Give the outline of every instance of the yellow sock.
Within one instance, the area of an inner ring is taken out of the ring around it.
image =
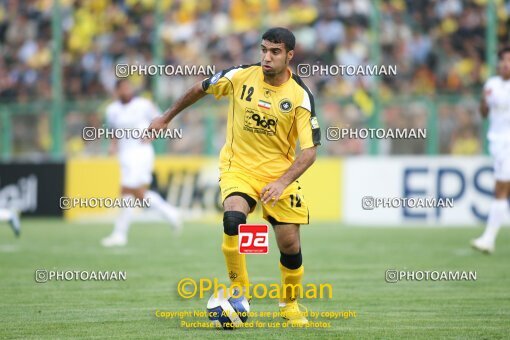
[[[293,302],[298,298],[300,293],[301,287],[302,278],[304,274],[304,266],[302,265],[296,269],[290,269],[284,266],[280,262],[279,266],[281,271],[282,285],[283,289],[282,292],[283,296],[280,298],[280,302],[288,303]],[[284,286],[288,284],[290,286]]]
[[[238,283],[244,286],[249,287],[249,282],[247,268],[246,263],[245,254],[239,254],[238,241],[238,235],[230,236],[224,233],[223,236],[222,250],[225,258],[228,273],[230,280],[234,283]]]

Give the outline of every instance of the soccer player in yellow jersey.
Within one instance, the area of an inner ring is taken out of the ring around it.
[[[246,223],[248,214],[254,210],[258,200],[262,202],[263,216],[273,227],[280,252],[280,267],[282,275],[282,284],[300,286],[304,272],[299,232],[300,224],[309,224],[309,211],[297,180],[316,160],[316,149],[320,142],[320,131],[314,107],[314,99],[310,91],[298,76],[290,72],[289,63],[294,56],[295,36],[286,28],[272,28],[262,36],[261,49],[261,63],[234,67],[225,70],[193,86],[166,112],[151,123],[149,130],[163,130],[177,114],[207,94],[212,94],[217,98],[228,97],[230,102],[228,114],[226,141],[220,153],[220,185],[224,210],[223,224],[224,230],[222,249],[225,257],[228,273],[232,282],[248,287],[249,281],[244,254],[238,254],[238,225]],[[281,315],[294,325],[302,325],[308,322],[297,303],[296,296],[300,292],[289,288],[280,300]],[[298,139],[301,151],[295,158],[296,147]]]

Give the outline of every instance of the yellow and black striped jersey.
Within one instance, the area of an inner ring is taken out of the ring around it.
[[[227,95],[230,99],[226,131],[226,142],[220,153],[220,171],[241,171],[261,180],[268,181],[274,181],[283,175],[294,161],[297,141],[299,139],[301,149],[309,148],[320,144],[320,130],[314,107],[314,98],[310,91],[300,78],[289,70],[290,78],[285,83],[277,87],[265,83],[261,63],[230,68],[218,73],[202,82],[202,86],[205,92],[213,95],[218,99]]]

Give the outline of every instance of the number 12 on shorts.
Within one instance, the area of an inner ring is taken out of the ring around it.
[[[301,201],[301,200],[300,196],[296,194],[295,197],[292,193],[290,196],[290,202],[291,208],[297,207],[298,208],[302,206]]]
[[[268,226],[261,224],[241,224],[238,229],[239,249],[239,254],[268,254]]]

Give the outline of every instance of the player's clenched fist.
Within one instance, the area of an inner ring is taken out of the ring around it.
[[[159,116],[152,120],[147,130],[150,131],[148,140],[151,141],[153,140],[155,135],[154,132],[157,132],[166,128],[167,128],[168,124],[165,120],[164,116]]]
[[[261,199],[264,204],[266,204],[272,200],[273,201],[272,206],[275,206],[276,203],[279,199],[286,187],[284,184],[279,181],[275,181],[275,182],[270,183],[264,187],[261,191]]]

